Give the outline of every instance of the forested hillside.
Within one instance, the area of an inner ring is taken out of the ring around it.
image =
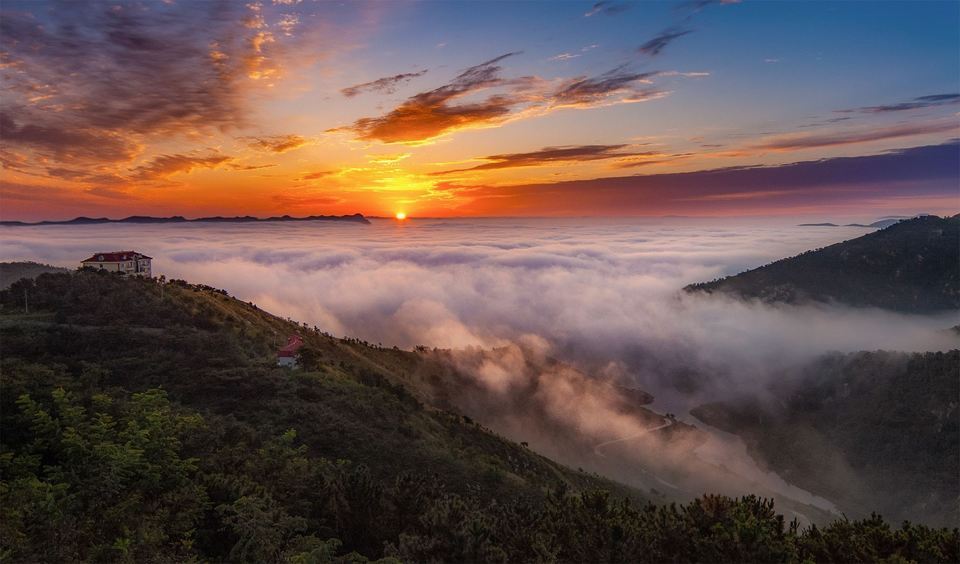
[[[923,515],[923,522],[945,524],[960,523],[960,411],[957,404],[960,397],[960,350],[943,353],[901,353],[880,351],[829,355],[808,366],[797,377],[778,381],[769,392],[773,397],[752,396],[729,402],[708,404],[691,411],[703,421],[743,437],[756,455],[793,483],[863,513],[878,510],[895,521]]]
[[[876,307],[899,311],[922,313],[960,308],[960,215],[947,218],[925,216],[903,221],[867,235],[785,259],[736,275],[710,282],[690,285],[685,289],[691,292],[724,293],[772,302],[800,303],[806,301],[836,302],[859,307]]]
[[[63,268],[35,262],[23,261],[21,262],[0,262],[0,289],[8,288],[11,284],[23,278],[34,278],[40,274],[51,272],[68,272],[68,270]]]
[[[421,355],[333,337],[279,318],[209,287],[83,271],[20,281],[0,293],[2,393],[0,401],[0,558],[10,562],[113,561],[356,562],[384,558],[406,561],[558,561],[867,561],[895,556],[918,561],[956,561],[960,556],[957,531],[910,525],[895,530],[879,518],[799,531],[779,517],[769,501],[708,496],[684,506],[648,506],[643,493],[557,464],[492,433],[463,416],[434,407],[419,389],[404,387],[405,375],[421,367]],[[275,367],[275,345],[295,331],[305,338],[304,371]],[[30,313],[23,311],[23,296],[30,298]]]

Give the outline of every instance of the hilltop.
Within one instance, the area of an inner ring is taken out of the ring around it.
[[[9,561],[106,561],[361,562],[385,556],[390,561],[526,562],[647,561],[872,560],[894,556],[915,560],[950,561],[960,555],[958,532],[910,525],[895,531],[878,517],[801,531],[775,512],[772,502],[749,496],[738,500],[708,495],[684,505],[644,505],[649,494],[558,464],[442,405],[421,383],[446,376],[451,368],[431,365],[433,356],[338,338],[269,313],[208,286],[83,270],[71,273],[49,273],[17,282],[0,293],[3,393],[0,397],[0,556]],[[293,332],[305,340],[300,371],[276,367],[275,347]],[[31,313],[22,312],[22,295],[30,295]],[[637,392],[632,403],[644,403],[648,398]]]
[[[899,222],[869,234],[820,249],[813,250],[742,273],[710,282],[690,285],[684,289],[689,292],[720,293],[772,302],[836,302],[858,307],[875,307],[905,312],[924,313],[960,308],[960,215],[947,218],[923,216]]]

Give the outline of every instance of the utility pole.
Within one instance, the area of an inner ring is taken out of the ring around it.
[[[25,314],[29,314],[28,299],[28,290],[25,286],[24,289],[24,300]]]

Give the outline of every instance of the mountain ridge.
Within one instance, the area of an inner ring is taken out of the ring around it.
[[[724,294],[769,302],[803,303],[808,302],[836,302],[857,307],[874,307],[912,313],[927,313],[960,308],[960,214],[951,217],[923,216],[898,222],[872,233],[777,261],[734,275],[707,282],[688,285],[683,289],[688,293]]]

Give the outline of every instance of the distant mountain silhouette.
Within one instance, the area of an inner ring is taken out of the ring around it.
[[[0,221],[0,226],[58,225],[80,225],[114,223],[129,223],[133,224],[156,223],[212,222],[231,223],[264,222],[301,221],[340,221],[370,224],[368,220],[361,214],[335,216],[317,215],[302,217],[294,217],[287,215],[262,218],[251,216],[235,216],[229,217],[217,216],[188,219],[182,216],[159,217],[143,216],[132,216],[121,219],[79,217],[69,220],[56,221],[52,220],[33,222],[11,221]]]
[[[907,218],[886,218],[874,222],[870,224],[848,224],[845,226],[860,227],[864,227],[873,228],[884,229],[902,221]]]
[[[726,293],[771,302],[799,303],[806,301],[837,302],[860,307],[876,307],[899,311],[920,313],[960,308],[960,215],[947,218],[924,216],[896,222],[888,227],[864,236],[812,251],[733,276],[685,287],[688,292]]]

